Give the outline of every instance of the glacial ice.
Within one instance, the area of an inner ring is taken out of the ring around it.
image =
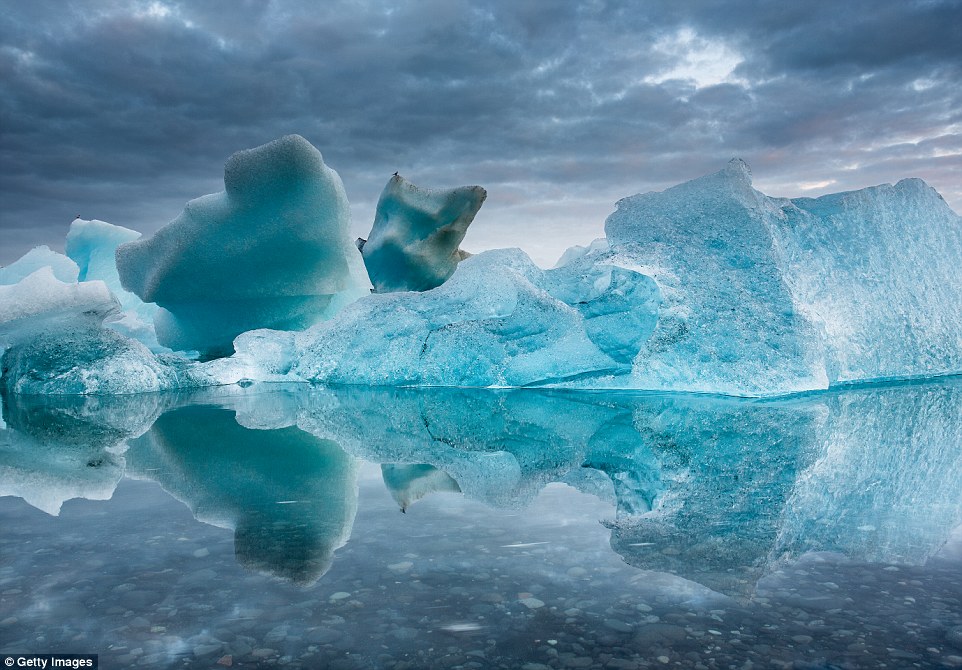
[[[766,395],[822,388],[841,382],[954,373],[962,372],[962,220],[920,179],[813,199],[774,199],[752,189],[749,167],[735,159],[724,170],[666,190],[623,199],[605,224],[610,247],[656,281],[663,299],[655,332],[634,361],[629,387],[751,395]]]
[[[119,315],[120,305],[102,281],[65,283],[58,280],[50,267],[44,267],[14,285],[0,287],[0,386],[13,393],[48,394],[121,394],[164,390],[177,384],[175,368],[161,362],[142,344],[104,327],[104,320]]]
[[[663,300],[655,330],[635,360],[630,385],[639,388],[727,393],[738,395],[776,394],[827,387],[821,334],[804,312],[797,307],[779,264],[769,220],[782,214],[776,202],[753,189],[747,164],[733,160],[724,170],[660,192],[625,198],[606,222],[606,234],[613,249],[629,257],[657,282]]]
[[[452,275],[457,265],[467,255],[457,248],[486,197],[486,191],[479,186],[468,186],[445,190],[423,190],[396,174],[388,182],[380,196],[372,231],[361,249],[369,275],[376,291],[382,293],[401,291],[425,291],[439,286]]]
[[[32,249],[16,261],[7,266],[0,267],[0,285],[10,285],[15,284],[42,268],[49,267],[56,278],[63,282],[77,282],[79,270],[75,262],[66,256],[53,251],[48,246],[42,245]]]
[[[105,222],[76,220],[67,238],[67,257],[39,247],[0,273],[10,284],[0,298],[17,304],[0,315],[0,349],[7,348],[2,386],[23,392],[104,393],[267,381],[402,386],[561,387],[699,392],[744,396],[767,396],[830,388],[852,382],[962,374],[962,220],[920,179],[812,199],[774,199],[753,189],[748,165],[735,159],[725,169],[663,191],[624,198],[606,222],[607,237],[567,251],[552,270],[541,270],[520,250],[494,250],[463,260],[457,245],[485,196],[480,186],[430,192],[394,177],[383,192],[374,229],[361,254],[348,238],[348,204],[340,180],[305,139],[290,136],[231,157],[225,168],[225,192],[190,201],[180,217],[149,239]],[[164,355],[163,343],[181,354],[149,357],[131,338]],[[381,292],[371,296],[365,261]]]
[[[259,328],[297,331],[333,314],[344,305],[369,292],[370,284],[360,253],[349,236],[350,209],[339,175],[324,164],[320,152],[300,136],[290,135],[264,145],[232,155],[225,165],[225,191],[189,201],[182,214],[152,237],[123,244],[117,248],[117,266],[123,287],[162,308],[154,318],[158,341],[174,350],[195,350],[207,357],[230,354],[232,340],[243,332]]]
[[[158,309],[155,304],[142,302],[136,295],[122,288],[116,264],[116,248],[122,244],[137,240],[142,236],[139,232],[98,220],[86,220],[78,218],[72,222],[66,237],[65,251],[68,257],[77,264],[79,271],[78,280],[82,282],[97,280],[103,281],[120,303],[122,312],[117,319],[110,322],[109,327],[121,333],[138,340],[155,352],[168,351],[157,342],[152,320]]]
[[[797,302],[823,332],[828,348],[826,365],[830,383],[930,375],[962,372],[962,218],[952,211],[938,193],[919,179],[906,179],[894,184],[780,204],[785,216],[773,219],[776,241],[783,259],[785,280]]]
[[[310,381],[338,384],[457,386],[523,386],[592,373],[613,372],[621,367],[588,337],[581,314],[540,288],[545,276],[521,250],[496,250],[471,257],[460,264],[450,279],[439,287],[423,293],[374,294],[349,306],[332,320],[318,325],[303,337],[293,372]]]

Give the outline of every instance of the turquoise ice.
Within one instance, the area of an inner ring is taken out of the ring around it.
[[[225,191],[190,201],[180,215],[152,237],[123,244],[117,250],[117,264],[122,285],[145,301],[161,306],[154,320],[159,343],[176,350],[197,350],[207,358],[232,353],[232,339],[245,331],[261,328],[298,331],[332,315],[344,305],[369,292],[371,286],[359,252],[350,236],[350,208],[339,175],[323,163],[322,154],[301,136],[290,135],[259,147],[234,154],[225,164]]]
[[[752,188],[750,170],[743,161],[733,160],[724,170],[660,192],[625,198],[605,224],[612,251],[655,280],[663,296],[656,329],[635,360],[628,387],[710,392],[740,395],[767,395],[823,388],[843,382],[962,373],[962,221],[933,190],[918,179],[813,199],[788,200],[769,197]]]
[[[115,256],[117,247],[125,243],[137,240],[142,236],[139,232],[98,220],[86,220],[78,218],[72,222],[66,237],[65,251],[68,257],[76,263],[79,269],[78,280],[82,282],[96,280],[103,281],[120,303],[122,312],[117,319],[108,324],[112,329],[140,341],[154,351],[170,351],[158,344],[153,325],[153,318],[159,308],[154,303],[146,303],[122,287],[117,269]]]
[[[423,190],[396,174],[388,182],[380,196],[371,233],[361,247],[366,267],[377,292],[412,291],[425,291],[439,286],[453,274],[457,264],[467,256],[458,246],[488,194],[479,186],[468,186],[443,190]]]

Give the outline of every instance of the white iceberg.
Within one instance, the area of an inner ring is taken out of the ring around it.
[[[142,236],[139,232],[98,220],[86,220],[78,218],[72,222],[66,238],[65,250],[68,257],[77,264],[79,271],[78,280],[82,282],[97,280],[103,281],[120,303],[122,311],[118,318],[108,324],[112,329],[142,342],[155,352],[168,351],[157,342],[152,320],[159,307],[152,303],[146,303],[122,287],[116,264],[116,248],[122,244],[136,240]]]
[[[142,344],[104,327],[103,320],[119,315],[120,305],[102,281],[66,283],[57,280],[50,267],[44,267],[12,286],[0,286],[0,378],[7,391],[15,393],[46,394],[123,394],[163,390],[177,385],[175,368],[161,362]]]
[[[56,278],[63,282],[77,282],[79,269],[75,262],[62,254],[52,251],[47,245],[41,245],[30,250],[23,256],[9,265],[0,268],[0,285],[10,285],[15,284],[42,268],[49,267]]]

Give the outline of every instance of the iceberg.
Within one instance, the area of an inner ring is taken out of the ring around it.
[[[233,154],[225,164],[225,191],[189,201],[182,214],[150,238],[124,243],[117,248],[116,259],[122,287],[161,307],[154,319],[158,342],[175,350],[194,350],[209,358],[231,354],[233,338],[246,331],[262,328],[298,331],[332,315],[346,304],[369,292],[371,287],[360,253],[349,236],[350,209],[339,175],[324,164],[321,153],[301,136],[290,135],[256,148]]]
[[[457,248],[488,194],[479,186],[467,186],[446,190],[422,190],[395,173],[384,188],[377,206],[374,224],[368,239],[361,244],[361,251],[375,291],[382,293],[400,291],[425,291],[439,286],[452,275],[457,265],[467,254]]]
[[[463,261],[449,280],[437,288],[421,293],[375,294],[348,307],[330,321],[320,324],[300,339],[293,371],[303,379],[330,384],[453,386],[527,386],[591,374],[609,374],[622,367],[594,344],[586,333],[582,315],[541,288],[545,275],[518,249],[486,252]]]
[[[736,395],[770,395],[825,388],[838,383],[962,373],[962,221],[935,191],[918,179],[814,199],[774,199],[752,188],[750,170],[744,162],[735,159],[721,171],[660,192],[625,198],[606,222],[606,234],[612,250],[655,280],[663,298],[655,331],[634,360],[629,386],[647,389],[712,392]]]
[[[58,280],[50,267],[44,267],[12,286],[0,286],[0,381],[7,392],[37,394],[112,394],[137,393],[168,389],[178,384],[175,368],[160,361],[142,344],[104,327],[104,320],[119,315],[120,305],[102,281],[65,283]]]
[[[15,284],[42,268],[49,267],[56,278],[63,282],[77,282],[79,269],[76,263],[68,257],[53,251],[46,244],[32,249],[23,256],[9,265],[0,268],[0,285],[10,285]]]
[[[656,193],[634,196],[618,202],[617,211],[606,220],[605,229],[611,248],[629,258],[657,283],[662,297],[657,326],[634,360],[630,386],[650,389],[711,392],[738,395],[780,394],[827,387],[828,381],[824,365],[823,339],[808,315],[796,304],[778,261],[770,220],[782,215],[777,203],[753,189],[747,164],[736,160],[720,172]]]
[[[67,256],[78,265],[79,273],[76,279],[82,282],[97,280],[103,281],[120,303],[122,311],[120,317],[108,324],[110,328],[140,341],[156,352],[170,351],[158,343],[153,326],[153,318],[159,308],[155,304],[142,302],[136,295],[122,288],[116,264],[116,248],[122,244],[137,240],[142,236],[139,232],[98,220],[86,220],[78,218],[71,223],[66,239],[65,249]]]
[[[962,372],[962,218],[952,211],[937,192],[920,179],[906,179],[896,183],[809,199],[805,198],[779,203],[784,215],[773,220],[775,237],[784,268],[784,276],[798,305],[823,332],[827,345],[826,366],[831,384],[864,380],[929,376]]]
[[[349,239],[349,207],[339,178],[308,141],[293,135],[232,156],[225,166],[225,191],[193,200],[179,217],[151,238],[101,221],[74,220],[67,238],[67,257],[41,246],[1,272],[0,347],[6,350],[2,385],[26,393],[107,393],[261,382],[310,382],[334,385],[503,387],[541,386],[691,392],[754,397],[793,394],[855,383],[962,374],[962,221],[933,189],[916,179],[818,198],[774,199],[753,188],[749,166],[735,158],[723,170],[659,192],[625,197],[605,222],[606,237],[568,250],[553,269],[542,270],[518,249],[491,250],[469,258],[457,246],[486,196],[480,186],[426,192],[395,175],[383,190],[370,239],[359,248]]]

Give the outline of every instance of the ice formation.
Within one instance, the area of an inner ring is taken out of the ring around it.
[[[78,218],[71,223],[66,239],[65,251],[68,257],[77,264],[79,271],[78,279],[82,282],[96,280],[103,281],[120,303],[122,312],[118,319],[109,323],[110,328],[140,341],[154,351],[164,351],[157,341],[153,326],[153,318],[158,309],[155,304],[143,302],[135,295],[122,287],[117,269],[115,257],[117,246],[140,238],[142,233],[98,220],[86,220]]]
[[[105,393],[268,381],[397,386],[564,387],[700,392],[746,396],[780,395],[866,381],[962,373],[962,221],[932,189],[917,179],[813,199],[774,199],[753,189],[748,165],[735,159],[725,169],[669,189],[623,199],[606,223],[606,238],[567,251],[554,269],[540,270],[521,250],[494,250],[464,260],[456,247],[485,196],[478,186],[429,193],[395,176],[382,194],[374,229],[361,254],[348,236],[348,205],[340,180],[306,139],[290,136],[231,157],[225,168],[225,192],[190,201],[181,216],[151,238],[99,221],[75,220],[67,239],[68,258],[41,247],[0,272],[8,287],[0,286],[0,348],[5,348],[3,386],[23,392]],[[182,354],[150,357],[132,337],[159,352],[165,344]],[[365,261],[380,292],[372,296]],[[153,318],[159,345],[146,322]]]
[[[0,287],[0,386],[13,393],[50,394],[103,394],[134,393],[163,390],[176,385],[176,373],[174,368],[161,362],[142,344],[104,327],[104,320],[118,315],[121,307],[102,281],[66,283],[57,280],[50,267],[44,267],[14,285]]]
[[[482,386],[523,386],[582,375],[616,371],[620,365],[605,353],[587,336],[582,315],[541,288],[545,276],[520,249],[484,252],[461,263],[452,277],[440,287],[424,293],[375,294],[348,307],[332,320],[319,325],[303,340],[294,371],[306,380],[339,384]]]
[[[839,382],[962,372],[962,221],[933,190],[918,180],[811,199],[788,200],[768,197],[752,188],[749,167],[735,159],[724,170],[666,190],[623,199],[605,224],[612,251],[628,259],[657,282],[663,301],[655,331],[635,360],[629,386],[640,388],[760,395],[824,388]]]
[[[117,264],[122,285],[145,301],[157,303],[161,308],[154,320],[159,342],[175,350],[196,350],[209,357],[232,353],[231,341],[242,332],[258,328],[299,330],[331,315],[347,303],[369,292],[370,285],[360,253],[349,236],[350,209],[339,175],[324,164],[320,152],[300,136],[290,135],[259,147],[234,154],[225,165],[225,191],[190,201],[181,215],[150,238],[122,244],[117,250]]]
[[[378,202],[374,224],[369,237],[362,245],[363,257],[375,290],[382,293],[400,291],[425,291],[439,286],[452,275],[457,265],[467,255],[457,248],[486,197],[486,191],[478,185],[435,191],[421,189],[395,173],[385,187]]]
[[[77,282],[79,270],[75,262],[68,257],[51,250],[45,244],[32,249],[19,259],[7,266],[0,267],[0,285],[10,285],[15,284],[42,268],[49,267],[56,278],[63,282]]]

